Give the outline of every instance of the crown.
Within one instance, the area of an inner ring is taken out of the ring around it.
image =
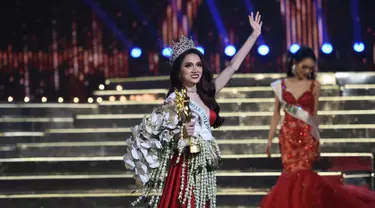
[[[195,45],[192,39],[186,38],[182,33],[178,42],[176,42],[172,41],[172,49],[170,58],[169,63],[172,65],[174,62],[181,54],[190,49],[195,48]]]

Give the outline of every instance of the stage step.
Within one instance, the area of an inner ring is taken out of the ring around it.
[[[163,103],[163,100],[141,100],[139,101],[104,101],[99,104],[99,112],[102,114],[140,114],[151,113],[152,109],[159,106]],[[342,110],[355,110],[372,109],[375,104],[375,96],[352,96],[348,97],[321,97],[319,104],[319,110],[323,111]],[[250,98],[246,99],[217,99],[220,106],[222,112],[256,112],[273,111],[274,103],[274,98]]]
[[[12,208],[24,207],[26,203],[28,208],[39,208],[43,207],[64,208],[74,208],[78,207],[83,208],[106,208],[110,207],[123,208],[130,208],[130,203],[134,201],[138,195],[138,193],[133,193],[129,190],[117,189],[106,189],[104,190],[86,190],[71,192],[64,192],[60,191],[50,192],[31,192],[0,195],[0,203],[1,207]],[[260,201],[268,191],[263,189],[258,190],[250,189],[218,189],[217,204],[217,208],[238,208],[243,207],[250,208],[259,206]],[[146,207],[142,204],[136,207]]]
[[[74,115],[71,117],[41,117],[19,116],[4,116],[0,118],[0,131],[44,131],[49,129],[72,128],[101,128],[132,127],[138,124],[146,114],[140,113],[136,114],[82,114]],[[320,119],[321,124],[333,125],[342,124],[364,124],[373,122],[372,116],[375,116],[375,110],[337,110],[335,111],[319,111]],[[242,126],[257,125],[269,125],[272,116],[272,112],[268,111],[258,112],[221,112],[220,115],[225,118],[225,126],[233,126],[238,125]],[[150,110],[146,113],[149,113],[153,110]]]
[[[149,89],[127,90],[104,90],[94,91],[93,93],[96,97],[100,97],[104,99],[104,100],[108,100],[110,96],[114,96],[118,101],[121,95],[121,99],[131,100],[146,99],[154,99],[156,100],[165,98],[168,91],[168,89],[154,89]],[[274,97],[274,93],[271,87],[227,87],[222,89],[215,98],[223,98],[221,99],[230,98],[270,98]],[[345,92],[345,88],[333,85],[329,85],[325,86],[322,86],[321,93],[322,96],[339,96]]]
[[[7,116],[5,115],[0,118],[0,131],[44,131],[49,129],[64,128],[74,128],[72,127],[83,128],[124,127],[132,127],[138,124],[147,113],[129,114],[91,114],[82,114],[74,115],[71,117],[43,117],[21,116]],[[364,124],[373,122],[372,116],[375,116],[375,110],[344,110],[326,111],[319,111],[320,119],[321,124]],[[220,115],[225,118],[225,126],[231,126],[238,125],[242,126],[253,125],[269,125],[272,115],[272,111],[248,112],[221,112]],[[153,110],[149,110],[148,114]]]
[[[36,137],[32,140],[35,142],[80,141],[123,141],[131,136],[131,128],[72,128],[70,129],[50,129],[43,133],[45,137]],[[320,125],[321,134],[328,138],[375,138],[375,124],[339,124],[337,125]],[[259,139],[267,138],[269,129],[269,125],[250,126],[223,126],[212,131],[214,137],[219,140],[222,139],[246,139],[250,138]]]
[[[104,101],[100,103],[92,104],[73,104],[63,103],[59,104],[45,103],[40,104],[34,103],[18,103],[0,104],[0,112],[4,120],[5,119],[25,117],[44,118],[71,118],[78,114],[140,114],[151,113],[152,109],[159,106],[163,103],[162,99],[158,100],[150,99],[152,100],[144,99],[133,101]],[[375,103],[375,96],[347,96],[343,97],[339,96],[324,96],[320,98],[319,110],[323,111],[342,110],[355,110],[372,109]],[[220,105],[222,112],[268,112],[273,111],[274,98],[219,98],[217,100]]]
[[[91,104],[83,103],[79,104],[65,103],[0,103],[0,113],[2,116],[13,117],[20,117],[24,116],[33,117],[62,117],[66,118],[66,117],[70,118],[74,115],[79,114],[85,114],[98,113],[98,104]]]
[[[94,97],[100,97],[104,100],[114,99],[117,100],[139,100],[143,99],[148,100],[154,100],[165,99],[168,89],[146,89],[120,90],[121,88],[117,89],[113,89],[99,90],[93,92]],[[257,87],[227,87],[221,90],[215,97],[219,99],[232,98],[274,98],[274,92],[270,86],[259,86]],[[375,85],[346,85],[342,86],[334,85],[322,85],[321,88],[321,96],[364,96],[375,95]]]
[[[74,125],[78,128],[83,128],[92,127],[90,128],[111,127],[115,128],[118,127],[132,127],[139,124],[142,120],[147,114],[143,113],[137,114],[96,114],[76,115]],[[318,113],[321,124],[364,124],[373,122],[373,116],[375,116],[375,110],[338,110],[336,111],[319,111]],[[238,125],[242,126],[253,125],[269,125],[272,117],[273,112],[269,111],[265,111],[261,112],[221,112],[220,115],[225,118],[225,122],[224,126],[231,126]],[[284,112],[282,112],[282,116],[284,116]]]
[[[95,157],[100,156],[111,156],[122,155],[126,150],[125,141],[94,141],[80,142],[76,142],[53,142],[31,143],[18,143],[10,146],[16,153],[7,157],[64,157],[71,156],[75,157],[84,156],[91,156]],[[334,139],[330,138],[324,139],[323,137],[320,141],[321,145],[319,149],[323,152],[338,153],[347,152],[345,153],[375,152],[375,138],[336,138]],[[234,140],[220,139],[218,143],[223,154],[260,154],[264,153],[265,148],[267,141],[266,139],[232,139]],[[279,146],[278,141],[276,138],[273,143],[272,150],[273,153],[279,153]]]
[[[0,165],[1,169],[0,176],[11,175],[25,175],[34,172],[41,175],[48,174],[52,174],[72,173],[76,174],[81,173],[85,174],[90,173],[94,174],[111,173],[117,173],[126,172],[122,158],[122,155],[112,156],[82,156],[76,157],[32,157],[4,158],[0,159]],[[365,172],[373,171],[373,155],[370,153],[321,153],[321,158],[314,165],[314,170],[321,171]],[[282,170],[280,155],[275,153],[269,158],[264,154],[223,154],[223,163],[220,169],[222,171],[235,171],[239,170],[244,171],[269,172],[278,171]]]
[[[71,174],[39,175],[36,173],[30,172],[31,175],[8,175],[0,177],[0,193],[34,192],[45,191],[74,191],[96,189],[113,189],[136,190],[134,179],[132,174],[115,173],[91,174],[82,174],[75,175]],[[273,186],[276,182],[281,173],[279,172],[246,172],[234,171],[230,172],[220,171],[217,174],[217,186],[223,188],[236,188],[241,189],[245,188],[258,189],[267,189]],[[335,183],[342,182],[342,172],[319,172],[318,174]]]
[[[43,117],[21,116],[2,116],[0,119],[0,130],[11,131],[9,130],[16,131],[43,131],[47,129],[56,128],[74,128],[74,123],[73,125],[74,119],[72,114],[72,117]]]

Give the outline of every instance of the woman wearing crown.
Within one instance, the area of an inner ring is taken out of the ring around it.
[[[135,171],[136,183],[143,192],[133,205],[145,199],[151,207],[166,208],[193,208],[216,207],[216,179],[215,172],[221,162],[220,151],[211,132],[211,127],[217,128],[223,124],[224,120],[219,114],[220,108],[214,96],[221,91],[238,69],[260,35],[262,23],[258,12],[254,18],[253,13],[248,17],[253,32],[225,69],[214,80],[201,52],[195,48],[195,44],[192,40],[182,36],[178,42],[172,42],[172,53],[170,61],[172,68],[170,76],[170,88],[163,106],[154,110],[151,116],[145,118],[141,124],[133,128],[133,137],[128,139],[128,152],[123,156],[127,168]],[[147,196],[151,196],[149,202]]]

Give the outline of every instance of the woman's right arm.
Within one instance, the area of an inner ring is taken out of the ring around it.
[[[266,146],[266,150],[265,151],[269,158],[271,155],[272,139],[273,139],[276,133],[277,127],[280,120],[281,119],[280,110],[281,107],[280,102],[277,96],[275,94],[274,108],[273,115],[271,120],[269,133],[268,137],[268,141]]]
[[[277,127],[281,118],[280,111],[280,102],[276,96],[275,95],[274,108],[273,115],[271,121],[269,133],[268,137],[268,141],[272,141],[276,133]]]

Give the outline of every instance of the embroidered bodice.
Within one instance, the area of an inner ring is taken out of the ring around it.
[[[314,112],[314,97],[313,93],[314,83],[313,81],[310,87],[310,88],[300,95],[300,97],[296,98],[294,96],[285,85],[285,80],[282,80],[282,93],[283,99],[286,103],[298,106],[310,113],[312,116]]]

